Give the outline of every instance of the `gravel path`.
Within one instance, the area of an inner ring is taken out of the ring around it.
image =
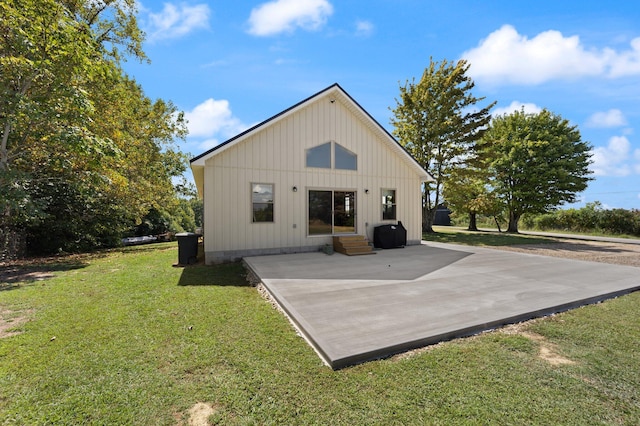
[[[566,258],[622,265],[640,267],[640,245],[606,242],[584,241],[556,239],[554,243],[509,246],[491,247],[501,250]]]

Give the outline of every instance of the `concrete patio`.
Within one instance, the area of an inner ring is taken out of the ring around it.
[[[635,291],[640,289],[640,272],[638,268],[507,252],[476,247],[434,243],[425,243],[401,249],[381,250],[375,255],[350,257],[339,254],[309,253],[245,258],[245,263],[256,275],[324,361],[335,369],[504,325],[554,313]]]

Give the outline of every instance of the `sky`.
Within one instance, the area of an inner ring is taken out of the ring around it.
[[[451,0],[277,0],[265,1],[163,0],[139,0],[138,23],[146,34],[144,50],[152,63],[125,62],[124,70],[140,84],[148,97],[172,101],[188,120],[189,136],[178,144],[181,150],[196,156],[337,82],[389,132],[393,131],[390,121],[400,86],[413,79],[418,80],[430,62],[466,60],[471,64],[468,73],[475,83],[474,96],[486,98],[480,106],[496,101],[492,114],[508,113],[523,108],[530,113],[545,108],[569,120],[592,146],[592,181],[572,208],[598,201],[606,208],[640,208],[640,2],[629,0],[592,1],[588,0],[539,0],[535,2]]]

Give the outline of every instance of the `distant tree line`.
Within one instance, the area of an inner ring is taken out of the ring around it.
[[[0,3],[0,242],[5,254],[15,241],[24,239],[30,253],[48,253],[60,251],[77,251],[117,245],[124,234],[135,231],[144,224],[154,222],[153,231],[190,228],[194,227],[194,214],[188,193],[177,191],[171,180],[186,170],[186,156],[175,147],[174,140],[186,137],[187,132],[183,115],[170,101],[148,99],[139,85],[122,70],[121,63],[126,57],[147,62],[142,46],[144,35],[136,23],[136,0],[7,0]]]
[[[439,63],[432,60],[419,81],[413,80],[400,86],[400,95],[393,110],[394,133],[401,143],[433,177],[433,181],[423,184],[423,232],[433,232],[432,226],[438,206],[444,203],[455,212],[468,215],[469,230],[477,230],[477,214],[495,218],[495,223],[500,227],[499,217],[507,217],[507,232],[518,232],[519,220],[524,216],[549,212],[566,203],[575,202],[577,194],[585,189],[590,179],[590,144],[582,140],[578,129],[560,116],[545,109],[538,113],[527,113],[523,110],[491,118],[490,111],[495,102],[482,107],[477,105],[485,99],[472,96],[473,82],[466,74],[470,66],[464,59],[454,63],[446,61]]]
[[[559,232],[580,233],[599,235],[617,235],[640,236],[640,209],[623,209],[619,208],[611,209],[604,208],[600,202],[594,202],[580,208],[559,209],[541,214],[525,214],[522,218],[522,228],[528,230]],[[503,213],[496,216],[480,214],[477,217],[477,227],[486,228],[506,227],[508,219]],[[451,215],[451,223],[455,226],[466,226],[468,222],[467,214],[453,211]]]
[[[585,233],[610,234],[640,236],[640,210],[634,209],[605,209],[600,202],[595,202],[578,209],[564,209],[537,215],[528,215],[523,218],[523,225],[528,229]]]

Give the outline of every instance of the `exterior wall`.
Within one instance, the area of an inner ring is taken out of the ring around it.
[[[407,240],[418,244],[421,239],[421,199],[420,178],[399,155],[395,152],[340,101],[330,102],[329,98],[321,98],[293,114],[267,126],[233,146],[214,155],[206,161],[204,174],[205,252],[208,263],[233,260],[247,255],[311,251],[331,242],[331,236],[308,236],[307,223],[308,189],[324,189],[357,191],[356,232],[373,240],[373,230],[376,225],[397,221],[382,221],[381,189],[396,189],[397,217],[407,229]],[[357,171],[311,168],[306,167],[306,150],[333,140],[357,155]],[[274,183],[274,223],[252,223],[251,183]]]

